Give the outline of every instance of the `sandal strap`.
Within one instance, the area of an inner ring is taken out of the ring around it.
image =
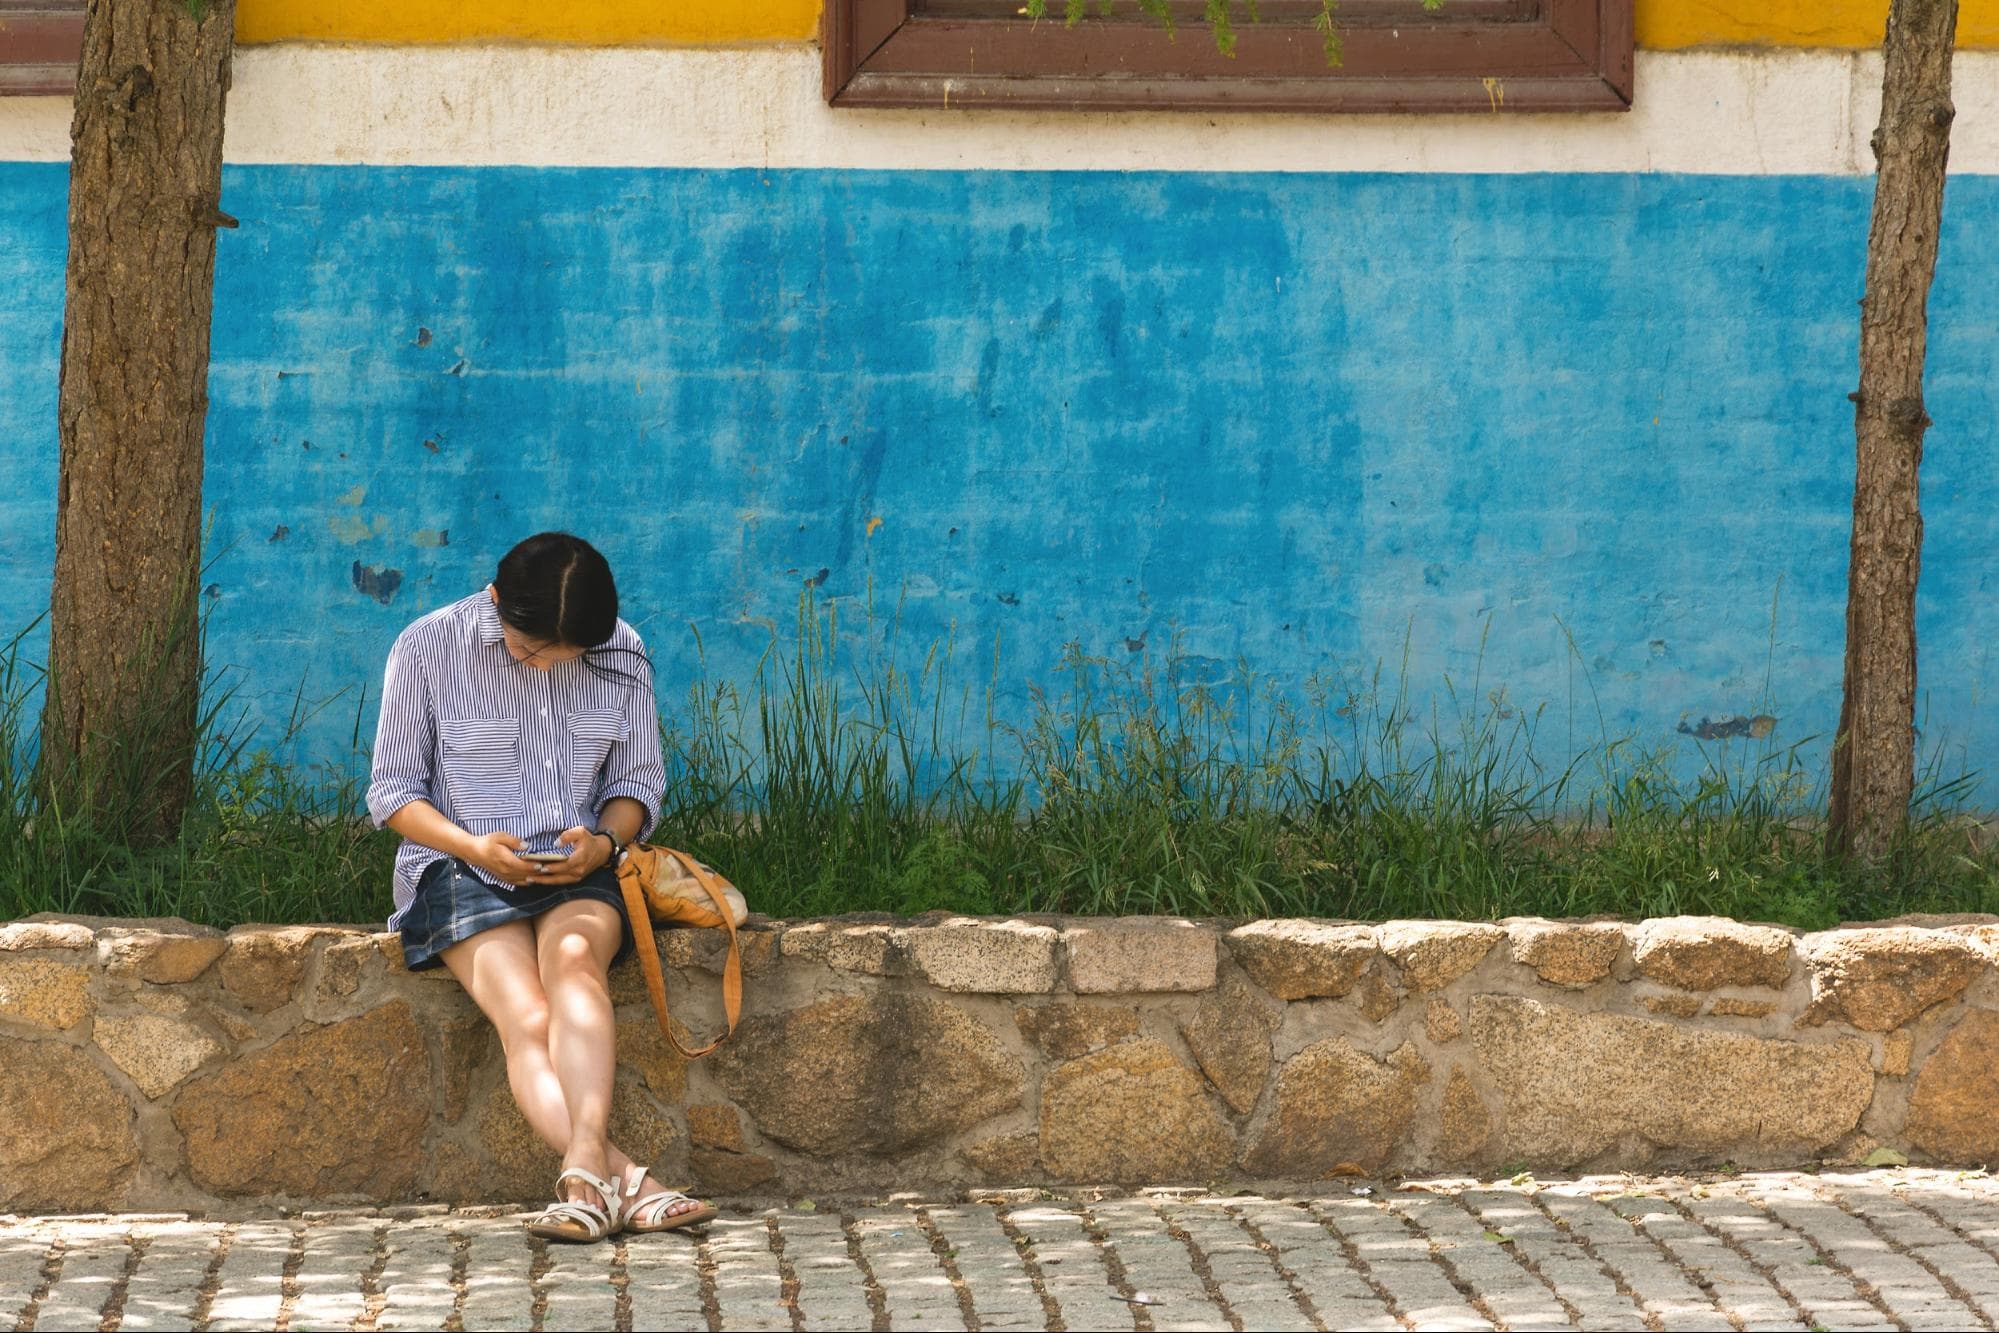
[[[556,1184],[558,1193],[563,1182],[572,1178],[577,1179],[597,1192],[600,1198],[615,1213],[618,1205],[619,1191],[615,1172],[611,1180],[606,1180],[583,1168],[573,1167],[564,1170],[558,1175]],[[602,1213],[605,1209],[584,1203],[584,1207],[593,1207],[595,1211]]]
[[[575,1223],[582,1226],[594,1236],[607,1234],[613,1223],[604,1210],[590,1204],[573,1201],[559,1201],[550,1205],[535,1219],[535,1223]]]
[[[637,1218],[648,1225],[656,1224],[660,1219],[660,1213],[666,1207],[678,1202],[699,1203],[696,1199],[682,1192],[666,1189],[655,1193],[628,1206],[624,1214],[627,1219]],[[638,1218],[639,1214],[648,1209],[653,1210],[650,1217]]]

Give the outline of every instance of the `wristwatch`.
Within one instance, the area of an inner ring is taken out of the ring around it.
[[[610,842],[613,850],[608,858],[608,862],[615,863],[622,855],[625,850],[625,844],[612,830],[600,826],[593,830],[594,833],[606,837]]]

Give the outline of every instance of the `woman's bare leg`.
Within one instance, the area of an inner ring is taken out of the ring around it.
[[[567,1158],[572,1134],[568,1100],[549,1049],[550,1006],[540,969],[535,929],[529,922],[513,922],[481,933],[444,950],[439,956],[495,1027],[505,1052],[511,1092],[529,1125],[553,1150]],[[607,1145],[607,1168],[626,1178],[637,1163],[614,1145]],[[595,1204],[596,1200],[576,1182],[564,1182],[563,1195]],[[665,1187],[648,1174],[640,1191],[641,1198]],[[670,1206],[669,1215],[693,1210],[696,1204]],[[615,1039],[613,1035],[610,1058],[615,1062]],[[615,955],[615,936],[608,956]]]

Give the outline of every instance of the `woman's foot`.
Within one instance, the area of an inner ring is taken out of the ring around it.
[[[621,1230],[639,1235],[705,1225],[719,1214],[713,1206],[662,1185],[649,1171],[629,1163],[620,1178],[619,1221]]]

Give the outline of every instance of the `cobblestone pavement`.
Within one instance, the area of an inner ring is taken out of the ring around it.
[[[834,1330],[1217,1329],[1963,1329],[1999,1323],[1999,1183],[1982,1173],[1899,1170],[1833,1174],[1771,1173],[1704,1179],[1615,1176],[1497,1183],[1328,1181],[1313,1197],[1283,1198],[1186,1192],[1004,1191],[952,1202],[913,1198],[728,1211],[700,1236],[659,1235],[588,1247],[542,1245],[501,1209],[413,1208],[224,1220],[168,1215],[0,1217],[0,1331],[104,1329]]]

